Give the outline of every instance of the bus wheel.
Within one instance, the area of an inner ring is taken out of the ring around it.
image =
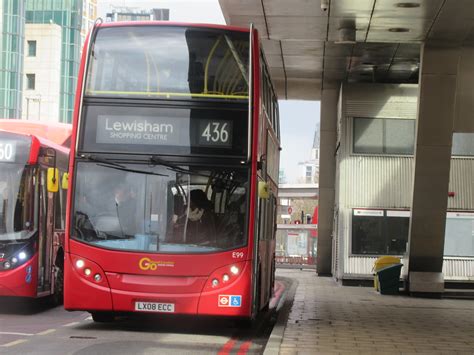
[[[64,272],[62,268],[57,268],[56,275],[55,274],[54,292],[52,296],[51,295],[52,300],[52,304],[56,306],[61,305],[63,304],[64,290]]]
[[[91,313],[93,321],[97,323],[109,323],[114,321],[115,319],[114,314],[109,312],[93,312]]]

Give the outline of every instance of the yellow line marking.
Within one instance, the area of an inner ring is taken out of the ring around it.
[[[37,335],[47,335],[52,333],[56,331],[56,329],[50,329],[43,331],[36,334]]]
[[[65,327],[69,327],[74,326],[80,324],[80,322],[73,322],[63,325]]]
[[[13,347],[13,346],[21,344],[26,342],[29,340],[24,339],[20,339],[6,344],[0,345],[3,347]]]
[[[33,336],[34,334],[29,333],[25,333],[11,332],[0,332],[0,335],[11,335],[28,336]]]

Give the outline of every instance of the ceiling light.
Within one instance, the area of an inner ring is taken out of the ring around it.
[[[407,28],[396,27],[394,28],[389,28],[388,31],[390,32],[399,33],[403,33],[411,31]]]
[[[334,42],[337,44],[352,44],[356,43],[356,33],[355,28],[340,28],[338,31],[338,40]]]
[[[420,3],[410,2],[402,2],[398,3],[394,6],[401,8],[416,8],[420,7]]]

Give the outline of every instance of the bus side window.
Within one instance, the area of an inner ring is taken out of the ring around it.
[[[59,189],[55,194],[54,200],[55,206],[55,229],[58,230],[64,230],[65,228],[66,198],[66,191],[68,190],[64,190],[61,185]],[[63,175],[62,173],[61,176]]]
[[[55,223],[54,227],[56,230],[60,230],[62,229],[61,212],[61,198],[60,194],[61,188],[60,190],[54,193],[55,194],[54,199],[54,210],[55,208],[54,215],[55,213],[54,219]]]

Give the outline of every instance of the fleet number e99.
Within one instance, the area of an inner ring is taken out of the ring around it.
[[[244,258],[244,252],[232,252],[232,258],[238,258],[236,259]]]

